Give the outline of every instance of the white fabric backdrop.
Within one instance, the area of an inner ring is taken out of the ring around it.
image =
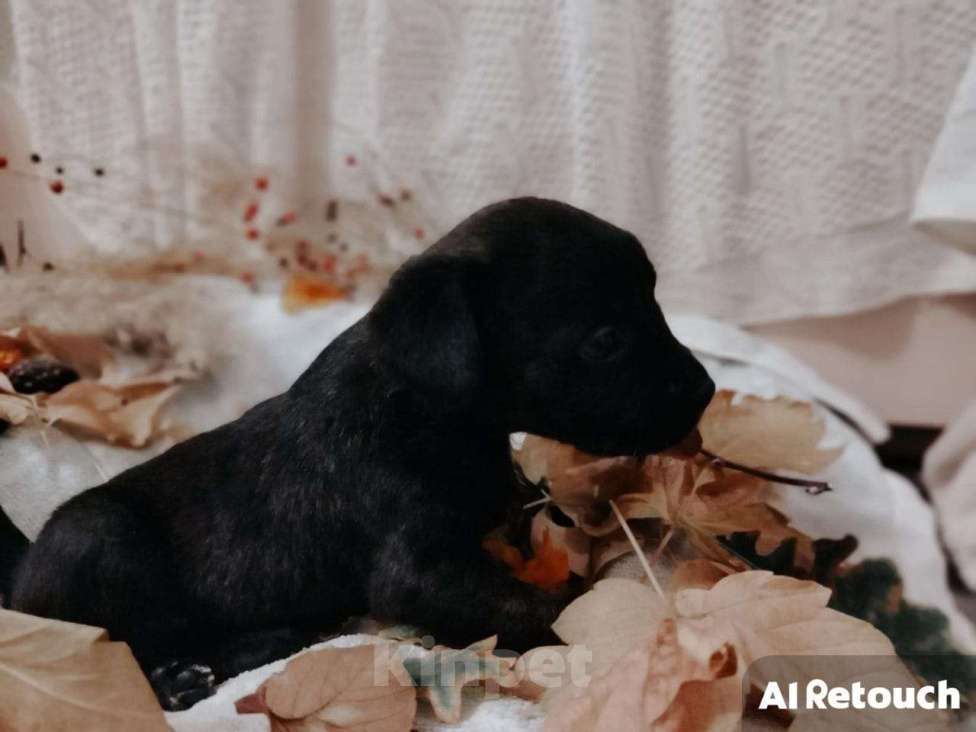
[[[345,196],[367,195],[371,189],[338,162],[353,153],[378,186],[407,185],[419,192],[439,232],[485,202],[530,192],[564,198],[632,229],[642,238],[662,273],[660,297],[671,309],[700,311],[733,321],[758,321],[857,310],[910,294],[976,289],[976,262],[906,226],[916,184],[976,37],[976,6],[966,0],[769,1],[592,2],[308,0],[269,3],[263,0],[9,0],[17,45],[16,91],[46,160],[108,161],[113,173],[96,189],[84,180],[61,196],[98,248],[107,253],[234,238],[228,231],[162,211],[205,207],[220,176],[244,176],[257,166],[287,173],[288,184],[274,189],[284,199],[338,190]]]
[[[964,250],[976,254],[976,54],[974,54],[958,90],[917,194],[913,219],[917,225],[931,231]],[[971,401],[958,419],[950,425],[926,455],[923,476],[939,519],[941,537],[956,563],[961,577],[970,588],[976,588],[976,535],[972,532],[976,513],[976,401]],[[959,394],[960,402],[972,399],[972,394]]]

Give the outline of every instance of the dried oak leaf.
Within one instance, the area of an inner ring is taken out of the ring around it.
[[[0,372],[0,420],[16,425],[22,423],[36,413],[35,403],[32,397],[25,395],[17,394],[6,375]]]
[[[844,448],[822,449],[818,446],[825,433],[825,425],[810,403],[782,397],[765,399],[752,395],[743,395],[736,400],[737,393],[729,390],[719,390],[700,419],[699,426],[704,449],[723,458],[758,468],[790,470],[806,474],[817,474],[835,460]]]
[[[30,350],[29,345],[17,338],[4,334],[0,334],[0,371],[6,370],[24,358]]]
[[[564,526],[554,520],[549,507],[545,507],[533,517],[530,532],[530,537],[534,554],[533,559],[537,560],[549,570],[544,576],[546,581],[543,586],[557,586],[569,579],[569,571],[584,577],[588,574],[591,545],[591,538],[577,526]]]
[[[578,528],[560,526],[553,521],[547,509],[543,509],[533,517],[530,537],[533,555],[527,560],[518,548],[511,545],[498,535],[490,535],[481,545],[491,555],[509,567],[518,579],[550,591],[557,589],[569,579],[571,571],[585,577],[588,568],[590,543],[589,537]]]
[[[533,483],[547,482],[549,495],[559,507],[584,509],[596,503],[604,502],[621,492],[630,489],[639,478],[640,461],[632,457],[598,458],[567,444],[533,435],[526,435],[521,448],[515,452],[515,458],[527,479]]]
[[[678,637],[689,634],[700,648],[718,648],[731,643],[739,663],[735,673],[686,690],[677,690],[667,711],[643,729],[696,730],[736,730],[741,714],[741,683],[746,669],[758,659],[769,657],[828,656],[815,672],[830,674],[840,684],[849,670],[836,657],[886,656],[885,673],[897,675],[901,685],[914,685],[914,680],[895,655],[890,641],[870,624],[826,607],[831,591],[813,582],[778,576],[762,571],[748,571],[727,576],[707,589],[691,588],[674,591],[666,601],[640,583],[628,580],[603,581],[568,607],[553,626],[566,643],[586,645],[594,654],[594,671],[605,679],[632,647],[655,636],[658,626],[646,621],[663,615],[677,622]],[[553,730],[594,730],[610,727],[578,726],[574,718],[559,715]],[[805,665],[795,664],[787,669],[789,679],[803,685],[813,677]],[[575,692],[563,689],[545,696],[550,708],[562,708]],[[618,703],[631,710],[639,707],[641,700],[618,698]],[[590,707],[579,707],[579,719],[590,720]],[[630,687],[630,695],[646,693],[643,688]],[[912,725],[899,722],[892,729],[909,729]],[[628,664],[641,662],[629,657]],[[763,677],[750,677],[758,683]]]
[[[453,723],[460,721],[462,710],[462,692],[466,686],[483,682],[507,686],[514,685],[511,675],[516,659],[494,655],[497,637],[493,636],[462,649],[436,647],[429,652],[405,658],[402,663],[417,689],[417,696],[428,701],[436,717],[442,722]]]
[[[592,654],[592,669],[596,674],[605,670],[619,657],[652,637],[658,624],[671,613],[669,603],[648,586],[630,579],[609,578],[597,582],[592,589],[579,597],[563,611],[552,626],[555,633],[568,644],[585,646]]]
[[[40,415],[48,422],[106,440],[111,443],[137,448],[145,446],[159,434],[161,423],[161,410],[180,388],[167,374],[154,377],[145,377],[117,386],[85,380],[71,384],[40,402]]]
[[[754,476],[714,467],[703,455],[691,460],[652,455],[644,461],[640,491],[617,496],[614,501],[626,519],[657,518],[686,532],[690,542],[705,558],[723,560],[728,553],[716,538],[738,532],[757,532],[756,550],[765,554],[773,551],[785,541],[795,541],[794,559],[797,565],[812,570],[814,559],[813,543],[809,537],[790,526],[788,518],[767,503],[769,484]],[[618,524],[613,515],[598,523],[590,524],[583,518],[582,529],[595,536],[605,536],[617,530]]]
[[[608,670],[595,677],[585,689],[578,690],[549,713],[545,722],[545,732],[589,732],[595,730],[613,730],[617,732],[641,732],[663,728],[658,723],[668,712],[684,685],[690,682],[709,682],[728,677],[735,673],[738,667],[735,649],[730,643],[716,643],[680,629],[677,621],[668,617],[660,623],[654,636],[619,658]]]
[[[239,714],[264,713],[269,717],[273,732],[332,732],[338,730],[353,732],[406,732],[411,729],[416,711],[416,691],[399,658],[384,646],[365,645],[345,648],[327,648],[306,652],[290,660],[282,671],[266,680],[254,693],[238,700],[235,705]]]
[[[516,571],[515,576],[522,581],[533,584],[550,591],[557,589],[569,579],[570,571],[570,561],[567,551],[553,542],[548,528],[543,528],[538,542],[533,541],[534,556],[526,561],[522,568]]]
[[[11,332],[10,335],[29,344],[34,351],[51,357],[74,368],[82,377],[92,379],[100,377],[105,369],[115,362],[113,354],[102,336],[62,331],[52,331],[42,327],[26,325]]]
[[[506,692],[515,696],[532,701],[539,701],[548,689],[557,689],[568,683],[572,683],[573,663],[571,656],[573,649],[569,646],[540,646],[530,650],[518,657],[509,680],[503,686]]]
[[[161,731],[169,730],[155,696],[125,643],[110,642],[105,631],[99,628],[46,619],[0,609],[0,730],[98,730],[102,732]]]

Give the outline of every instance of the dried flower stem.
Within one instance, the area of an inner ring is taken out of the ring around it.
[[[772,482],[789,485],[803,487],[808,494],[814,495],[833,490],[828,482],[817,480],[784,476],[771,472],[755,468],[726,459],[705,449],[700,449],[699,453],[711,459],[713,465],[739,471]]]
[[[522,506],[523,510],[524,510],[540,505],[548,503],[553,501],[550,495],[544,490],[540,490],[543,496],[543,498],[538,499],[525,504]]]
[[[610,499],[609,504],[614,513],[617,520],[631,544],[650,582],[660,597],[664,597],[664,593],[653,572],[641,547],[629,526],[626,519],[621,512],[614,501]]]
[[[651,564],[657,564],[672,538],[675,534],[675,527],[671,525],[656,549],[651,559]]]

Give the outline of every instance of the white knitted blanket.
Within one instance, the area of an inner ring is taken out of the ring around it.
[[[372,197],[378,188],[408,185],[429,209],[435,234],[486,202],[525,192],[563,198],[634,229],[662,272],[660,298],[671,310],[692,310],[739,322],[851,311],[912,294],[976,289],[976,262],[906,226],[914,191],[976,37],[976,6],[967,0],[714,2],[710,0],[574,2],[383,0],[282,1],[248,0],[0,0],[10,4],[16,53],[14,88],[44,159],[35,170],[44,176],[65,165],[69,184],[61,199],[101,252],[152,250],[189,242],[238,242],[240,221],[205,221],[219,176],[248,180],[256,169],[281,172],[274,195],[308,202],[332,190],[346,197]],[[92,181],[89,166],[100,161],[110,170],[104,180]],[[369,182],[350,172],[370,168]]]

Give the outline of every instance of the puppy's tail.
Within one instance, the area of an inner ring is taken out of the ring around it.
[[[24,534],[16,527],[5,513],[0,508],[0,607],[10,607],[12,587],[15,571],[23,559],[29,547],[30,543]]]

